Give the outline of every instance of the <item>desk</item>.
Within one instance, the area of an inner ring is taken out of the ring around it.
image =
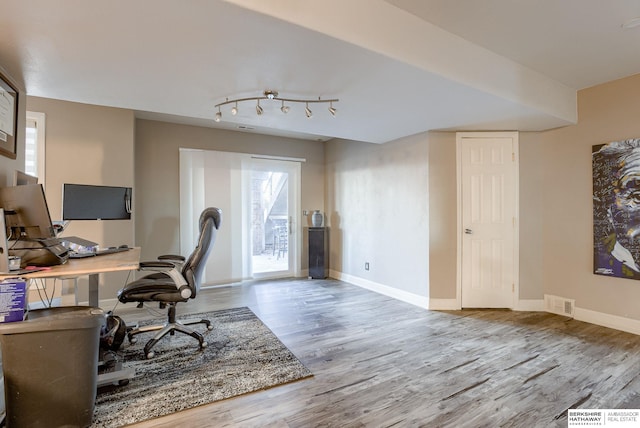
[[[99,307],[99,273],[133,270],[139,269],[140,248],[136,247],[126,251],[85,258],[69,259],[66,264],[53,266],[48,269],[19,275],[19,277],[29,280],[34,279],[65,278],[89,275],[89,306]],[[135,375],[134,369],[123,369],[119,361],[112,372],[99,373],[97,381],[98,387],[111,384],[124,384]],[[16,274],[0,274],[0,280],[16,277]]]
[[[140,252],[140,248],[136,247],[126,251],[97,256],[74,259],[69,259],[66,264],[53,266],[45,270],[18,275],[25,279],[69,278],[87,275],[89,278],[89,306],[99,307],[99,273],[134,270],[139,268]],[[18,276],[14,274],[0,274],[0,281],[4,279]]]

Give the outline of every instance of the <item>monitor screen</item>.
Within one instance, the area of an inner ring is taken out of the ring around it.
[[[7,239],[15,240],[20,239],[32,239],[55,238],[55,233],[52,224],[43,188],[41,184],[30,184],[17,186],[0,188],[0,207],[4,209],[7,232]]]
[[[63,220],[112,220],[131,219],[132,195],[132,189],[129,187],[121,187],[94,185],[64,184],[63,189],[63,199],[62,216]]]
[[[37,184],[38,182],[38,178],[34,176],[30,175],[18,170],[15,170],[14,179],[14,185],[20,185]]]

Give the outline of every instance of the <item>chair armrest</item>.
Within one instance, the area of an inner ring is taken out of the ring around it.
[[[178,255],[168,254],[166,255],[159,255],[157,259],[161,261],[172,261],[183,262],[186,260],[184,256]]]
[[[159,261],[141,261],[139,264],[139,270],[150,270],[162,272],[176,268],[175,267],[174,263]]]
[[[173,263],[160,261],[144,261],[139,263],[139,270],[144,271],[151,271],[163,273],[171,278],[183,298],[189,298],[192,293],[185,278],[181,274]]]
[[[176,268],[181,270],[184,264],[186,259],[184,256],[171,254],[166,254],[168,255],[161,255],[156,258],[160,261],[164,261],[169,262],[174,264]]]

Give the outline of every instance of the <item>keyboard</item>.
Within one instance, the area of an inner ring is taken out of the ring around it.
[[[115,253],[128,251],[131,248],[125,247],[110,247],[106,248],[93,252],[69,252],[69,258],[75,259],[82,258],[111,254]]]

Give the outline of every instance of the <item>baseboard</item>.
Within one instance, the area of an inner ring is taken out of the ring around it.
[[[329,275],[332,278],[352,284],[371,291],[417,306],[421,308],[428,309],[429,307],[429,301],[428,297],[418,295],[365,279],[333,270],[330,270]]]
[[[461,310],[460,302],[456,299],[440,299],[434,298],[429,300],[429,309],[434,310]],[[528,299],[523,300],[519,300],[513,309],[515,311],[544,311],[544,300]]]
[[[329,275],[333,278],[388,296],[426,309],[435,310],[460,310],[461,308],[458,299],[442,299],[434,298],[430,299],[426,297],[413,294],[355,276],[332,270]],[[526,299],[519,300],[513,310],[520,311],[544,311],[544,300],[540,299]]]
[[[632,319],[585,309],[577,307],[575,306],[574,319],[626,332],[640,335],[640,320]]]
[[[429,300],[429,310],[460,310],[461,308],[459,301],[456,299],[439,299],[433,298]]]
[[[515,306],[512,310],[518,311],[545,312],[544,303],[544,299],[523,299],[517,301]]]

